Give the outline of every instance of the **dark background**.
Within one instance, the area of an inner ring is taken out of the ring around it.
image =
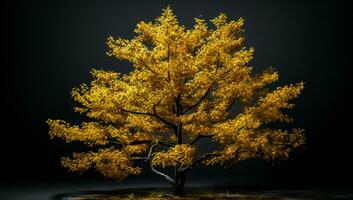
[[[279,162],[275,165],[261,161],[248,161],[225,170],[221,168],[198,168],[190,173],[189,183],[205,183],[216,184],[345,187],[352,186],[352,103],[350,97],[352,90],[352,2],[347,0],[300,0],[292,1],[262,0],[254,1],[242,0],[164,1],[160,0],[146,1],[97,1],[62,1],[16,0],[2,4],[3,35],[2,39],[1,86],[1,120],[2,126],[0,138],[1,145],[1,183],[6,184],[11,183],[86,180],[106,181],[96,173],[90,172],[82,176],[68,172],[59,165],[60,156],[68,155],[74,150],[83,150],[82,145],[69,145],[59,140],[49,140],[48,129],[45,122],[46,118],[63,119],[77,124],[82,117],[72,111],[75,104],[70,97],[71,88],[90,81],[89,71],[92,67],[127,72],[132,68],[129,64],[106,56],[106,38],[111,35],[131,39],[136,22],[154,20],[168,4],[172,7],[180,22],[190,29],[194,17],[201,16],[209,21],[223,11],[232,19],[244,18],[247,42],[247,46],[253,46],[256,51],[252,64],[257,72],[270,66],[279,70],[281,77],[276,86],[302,81],[306,81],[306,87],[302,95],[295,101],[297,105],[292,113],[296,119],[292,126],[306,129],[307,135],[306,147],[295,152],[290,160]],[[130,177],[127,181],[133,183],[164,181],[148,173],[136,178]]]

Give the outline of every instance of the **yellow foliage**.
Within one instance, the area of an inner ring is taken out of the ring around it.
[[[293,149],[298,147],[304,144],[305,140],[303,133],[304,129],[294,129],[290,132],[286,131],[269,129],[261,129],[256,131],[241,131],[240,130],[238,134],[234,134],[228,138],[223,150],[217,152],[218,156],[205,161],[205,164],[210,165],[220,164],[224,164],[228,162],[236,162],[253,158],[258,158],[267,160],[284,159],[289,159],[289,154]]]
[[[81,173],[86,171],[90,168],[93,167],[103,175],[107,177],[112,177],[121,180],[128,176],[129,174],[133,174],[137,175],[140,174],[142,169],[138,167],[133,167],[131,162],[126,154],[118,150],[109,148],[107,149],[101,149],[97,152],[79,153],[74,153],[73,158],[63,157],[61,161],[63,166],[69,168],[70,171],[75,171]]]
[[[192,164],[196,151],[195,147],[186,144],[182,144],[180,145],[176,145],[172,147],[166,151],[159,152],[155,153],[154,158],[153,156],[152,164],[157,166],[161,166],[164,168],[170,166],[182,166],[184,167]]]
[[[83,84],[72,90],[72,97],[79,104],[74,110],[86,116],[94,122],[85,122],[80,125],[73,125],[61,120],[48,120],[50,138],[63,138],[66,142],[79,141],[91,146],[99,145],[102,149],[97,152],[75,153],[72,158],[63,158],[62,163],[71,170],[82,172],[93,166],[105,176],[121,179],[130,174],[140,174],[140,168],[134,167],[130,160],[136,156],[145,155],[151,147],[159,141],[171,142],[169,150],[151,153],[153,165],[165,167],[187,167],[197,160],[197,143],[191,144],[192,140],[206,134],[220,146],[213,156],[205,158],[205,164],[222,164],[254,158],[270,160],[279,158],[286,159],[292,150],[304,144],[303,129],[295,129],[291,131],[268,129],[265,125],[274,121],[291,122],[292,118],[284,113],[284,109],[290,109],[294,106],[290,101],[299,96],[304,86],[302,82],[281,87],[271,91],[266,87],[279,79],[279,73],[271,67],[255,75],[250,64],[255,50],[244,46],[244,19],[230,20],[222,13],[211,21],[211,28],[204,19],[194,18],[195,24],[190,30],[179,23],[171,8],[164,9],[162,15],[152,22],[139,22],[134,31],[136,35],[131,40],[111,36],[106,40],[109,50],[106,55],[131,62],[132,66],[131,72],[123,75],[116,72],[92,69],[91,73],[93,81],[89,84]],[[229,109],[236,105],[242,108],[236,116]]]
[[[56,137],[65,139],[68,143],[75,141],[78,141],[83,142],[89,145],[93,145],[94,144],[99,145],[103,145],[107,143],[108,130],[104,127],[95,122],[87,123],[82,123],[81,127],[77,126],[70,126],[69,124],[62,120],[54,120],[49,119],[47,122],[49,126],[49,133],[51,138],[52,138]]]

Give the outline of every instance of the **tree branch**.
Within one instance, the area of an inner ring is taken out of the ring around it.
[[[178,127],[176,125],[171,123],[172,122],[169,122],[158,115],[156,111],[156,106],[158,106],[160,102],[160,101],[155,105],[153,107],[153,116],[154,116],[168,126],[175,129],[176,128]]]
[[[168,41],[167,57],[167,61],[169,64],[170,56],[170,45]],[[168,75],[167,73],[168,77],[168,81],[170,82],[171,78],[170,73],[170,69],[168,64]]]
[[[144,115],[155,116],[151,113],[147,113],[143,112],[132,111],[124,109],[120,109],[124,112],[125,112],[133,114],[139,114]]]
[[[211,89],[213,85],[213,83],[211,83],[211,84],[203,96],[193,105],[188,108],[181,113],[184,114],[190,110],[196,107],[206,98],[209,93],[209,92]]]
[[[147,161],[147,158],[145,157],[134,157],[129,160],[131,161],[135,161],[140,160]]]
[[[192,145],[195,144],[199,139],[209,137],[210,138],[214,136],[213,134],[211,135],[202,135],[200,134],[188,144]]]
[[[175,183],[173,179],[168,176],[168,175],[161,172],[155,169],[151,161],[149,164],[152,172],[158,175],[159,175],[167,180],[170,184],[174,185]]]
[[[173,143],[169,143],[161,141],[158,141],[159,144],[162,145],[170,147],[172,147],[176,145]]]
[[[217,60],[215,72],[215,76],[217,74],[219,67],[220,67],[224,64],[220,64],[220,62],[219,57]]]
[[[152,142],[154,140],[136,140],[138,141],[133,141],[129,143],[126,144],[128,145],[135,145],[144,144],[148,144]],[[117,141],[108,140],[108,142],[114,144],[119,145],[123,145],[121,142]]]
[[[164,178],[170,183],[173,185],[175,184],[174,180],[168,176],[168,175],[161,172],[154,168],[154,167],[151,161],[151,157],[153,150],[160,144],[158,143],[155,144],[150,147],[150,148],[149,152],[147,156],[147,160],[149,161],[149,165],[151,169],[152,172],[158,175],[159,175]]]
[[[197,90],[202,86],[200,85],[198,85],[190,94],[185,97],[185,98],[189,98],[190,97],[194,94],[195,94]]]
[[[128,145],[134,145],[145,144],[149,144],[154,141],[152,140],[136,140],[138,141],[133,141],[129,143],[126,144]],[[158,141],[157,143],[161,145],[171,147],[175,146],[175,144],[174,143],[170,143],[162,141]],[[107,142],[118,145],[122,145],[124,144],[118,141],[108,140],[107,141]]]
[[[149,151],[146,157],[136,157],[129,159],[133,161],[140,160],[147,162],[148,160],[150,168],[152,172],[162,177],[167,180],[170,184],[174,185],[175,183],[175,181],[166,174],[163,173],[157,170],[153,165],[151,161],[151,158],[153,150],[159,145],[167,145],[167,143],[161,142],[160,141],[150,147]]]
[[[155,107],[159,104],[158,102],[158,104],[153,106],[153,112],[155,113],[140,112],[136,111],[132,111],[124,109],[120,109],[124,112],[130,113],[132,114],[136,114],[145,115],[152,116],[158,119],[166,125],[167,125],[167,127],[175,129],[176,127],[177,126],[173,124],[164,119],[158,115],[157,115]]]
[[[140,140],[138,141],[134,141],[129,143],[128,145],[133,145],[144,144],[148,144],[152,142],[154,140]]]
[[[144,67],[150,71],[155,75],[158,77],[162,77],[164,80],[169,81],[166,79],[164,79],[166,78],[161,76],[153,70],[152,69],[152,68],[145,63],[146,62],[141,59],[138,59],[138,61],[140,61],[143,65]]]
[[[219,155],[220,154],[211,153],[208,153],[204,154],[200,156],[190,165],[181,169],[181,172],[185,172],[191,169],[197,164],[202,161],[206,158],[208,157],[215,156]]]
[[[293,144],[289,143],[270,143],[270,145],[281,146],[282,146],[286,148],[290,148]]]
[[[117,145],[121,145],[123,144],[117,141],[107,140],[108,143],[111,143]]]

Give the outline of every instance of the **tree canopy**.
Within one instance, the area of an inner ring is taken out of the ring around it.
[[[93,167],[105,176],[121,180],[131,174],[137,175],[142,172],[142,168],[136,164],[135,159],[149,161],[152,171],[164,177],[172,184],[174,180],[154,167],[176,167],[181,172],[189,169],[199,162],[208,165],[223,165],[236,163],[240,161],[255,158],[268,160],[287,159],[292,150],[304,144],[303,129],[280,130],[270,125],[274,122],[290,123],[293,119],[284,110],[295,107],[291,100],[299,96],[304,86],[303,82],[270,89],[267,86],[277,81],[280,75],[273,67],[256,74],[250,64],[255,50],[244,46],[244,19],[228,20],[226,14],[220,14],[208,23],[204,19],[196,18],[194,26],[190,29],[180,25],[171,8],[164,9],[162,15],[152,22],[139,22],[134,30],[135,36],[131,39],[109,37],[106,42],[109,47],[107,55],[122,60],[129,61],[132,65],[132,70],[127,74],[104,70],[91,70],[93,81],[89,84],[83,84],[72,90],[72,97],[79,105],[73,109],[79,113],[87,116],[87,121],[75,126],[63,120],[48,120],[50,138],[61,138],[68,142],[78,141],[99,150],[73,154],[72,157],[62,157],[62,165],[72,171],[83,172]],[[219,146],[204,155],[199,149],[197,141],[202,138],[209,138]],[[235,113],[230,111],[233,106],[240,107],[239,112]]]

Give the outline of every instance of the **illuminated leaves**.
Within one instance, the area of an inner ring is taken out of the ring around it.
[[[152,164],[157,166],[161,166],[164,168],[170,166],[187,166],[192,164],[196,151],[195,147],[185,144],[180,144],[182,145],[177,145],[173,147],[172,147],[166,151],[159,152],[155,153],[154,158],[153,156]]]
[[[92,167],[99,171],[103,175],[107,177],[111,177],[120,180],[124,179],[126,177],[130,174],[134,174],[136,175],[140,174],[142,169],[138,167],[133,167],[131,162],[126,154],[118,150],[110,149],[101,149],[97,152],[79,153],[74,153],[72,158],[63,157],[61,161],[62,165],[72,171],[81,173],[86,171]]]
[[[289,109],[294,107],[295,105],[287,102],[297,97],[301,92],[304,87],[304,83],[302,82],[297,84],[282,87],[278,87],[274,92],[269,93],[264,97],[259,99],[256,105],[247,109],[245,112],[248,113],[252,113],[261,120],[265,122],[277,121],[277,120],[285,122],[290,122],[291,118],[281,112],[281,109]]]
[[[289,159],[289,153],[295,148],[302,146],[305,142],[304,133],[304,129],[294,129],[290,131],[277,130],[273,129],[257,129],[259,130],[247,131],[241,131],[237,134],[234,134],[233,137],[229,137],[228,141],[222,150],[215,152],[220,155],[205,161],[206,165],[224,164],[229,163],[233,163],[253,158],[258,158],[267,160],[284,159]]]
[[[104,127],[95,122],[87,123],[82,123],[81,127],[79,126],[72,126],[62,120],[52,120],[50,118],[47,122],[49,126],[49,134],[51,138],[55,138],[56,137],[65,139],[68,143],[75,141],[78,141],[83,142],[89,145],[102,145],[107,143],[108,130]]]

